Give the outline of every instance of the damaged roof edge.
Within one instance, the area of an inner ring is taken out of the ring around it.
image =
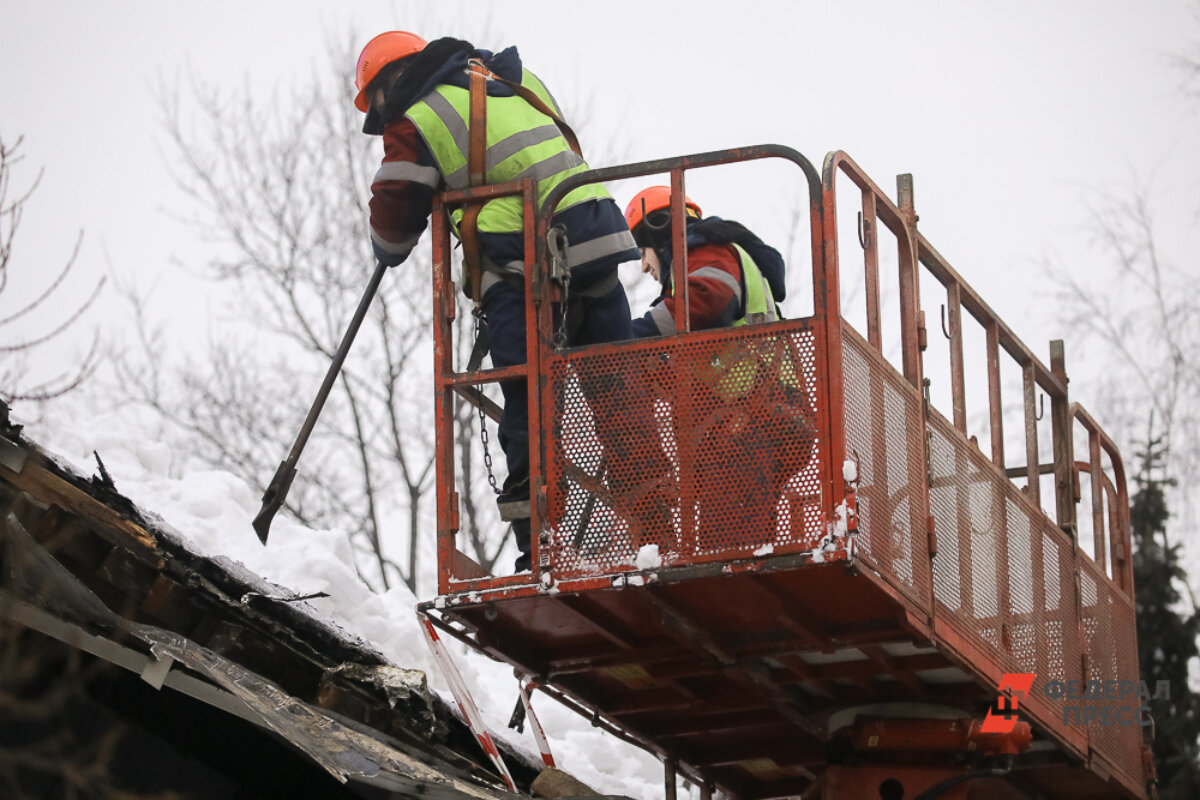
[[[419,785],[424,797],[511,798],[485,764],[470,733],[445,701],[427,689],[424,673],[392,665],[377,651],[287,601],[287,593],[227,559],[211,559],[188,552],[181,536],[125,499],[120,505],[94,495],[116,492],[79,477],[10,427],[0,432],[6,456],[0,464],[0,555],[5,591],[0,594],[0,614],[140,674],[155,686],[165,685],[275,732],[340,779],[408,791]],[[237,646],[271,647],[282,673],[305,669],[313,689],[298,696],[276,680],[276,671],[261,672],[242,662]],[[144,610],[161,583],[181,597],[176,604],[206,618],[190,626],[149,624]],[[42,545],[48,539],[87,538],[86,548],[105,551],[99,567],[81,570],[79,558],[65,560]],[[510,763],[522,773],[517,782],[527,785],[540,768],[525,754],[501,744]],[[219,634],[198,641],[186,634],[193,628],[213,629]],[[232,648],[223,647],[222,626],[234,629]],[[131,648],[133,636],[148,652]]]
[[[158,687],[166,685],[241,718],[271,730],[302,751],[341,781],[354,780],[397,790],[421,787],[427,793],[436,787],[447,791],[445,797],[491,800],[514,797],[511,793],[483,784],[471,776],[455,774],[444,765],[433,766],[431,759],[417,757],[389,743],[380,733],[295,698],[270,681],[176,633],[153,626],[131,622],[110,611],[101,600],[44,550],[10,511],[3,524],[4,559],[10,591],[0,592],[0,614],[139,674]],[[124,631],[149,646],[149,655],[119,644],[109,636],[89,634],[87,628],[113,634]],[[170,668],[173,662],[208,680],[203,681]],[[24,601],[21,597],[36,601],[37,606]]]

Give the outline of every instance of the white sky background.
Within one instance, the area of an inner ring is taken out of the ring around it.
[[[1089,188],[1153,179],[1167,212],[1200,177],[1200,115],[1182,102],[1170,57],[1194,49],[1200,34],[1196,3],[1189,0],[914,3],[632,3],[511,2],[502,4],[274,2],[8,2],[0,37],[0,132],[9,143],[24,133],[25,177],[41,166],[47,172],[26,217],[16,262],[52,267],[67,256],[75,231],[86,230],[79,273],[102,274],[109,258],[117,272],[174,279],[164,266],[172,257],[198,267],[194,240],[165,213],[182,203],[168,176],[165,144],[152,91],[157,76],[176,77],[188,64],[207,79],[234,88],[247,79],[261,90],[305,83],[311,70],[327,69],[324,39],[357,31],[361,40],[384,28],[410,25],[428,37],[482,28],[489,8],[496,49],[512,42],[567,105],[588,105],[584,147],[634,160],[765,142],[793,145],[817,164],[828,150],[845,149],[888,191],[901,171],[915,174],[917,208],[925,234],[1040,353],[1055,325],[1018,319],[1038,286],[1032,260],[1052,248],[1070,262],[1086,263],[1078,228]],[[769,239],[787,216],[777,197],[758,209],[749,188],[695,179],[691,192],[707,211],[742,219]],[[786,165],[764,180],[795,192]],[[1196,208],[1176,209],[1194,224]]]
[[[1078,0],[934,3],[852,2],[722,3],[406,2],[350,4],[301,0],[282,2],[7,2],[0,36],[0,133],[8,144],[25,135],[17,189],[46,169],[17,239],[11,288],[0,302],[0,312],[36,295],[69,254],[77,231],[86,231],[72,289],[82,297],[103,273],[151,284],[172,339],[200,341],[227,322],[221,294],[188,274],[202,269],[207,249],[175,218],[195,211],[169,178],[171,158],[153,89],[160,80],[186,80],[188,70],[232,92],[247,83],[263,97],[309,84],[315,71],[329,70],[328,41],[365,41],[380,30],[406,26],[428,37],[458,34],[496,50],[512,42],[581,123],[584,147],[594,166],[769,142],[791,145],[820,167],[825,152],[845,149],[885,191],[894,192],[896,173],[911,172],[922,232],[1044,361],[1050,338],[1066,338],[1075,399],[1096,409],[1084,391],[1087,375],[1103,368],[1102,353],[1071,350],[1072,332],[1056,317],[1039,261],[1050,255],[1086,277],[1100,258],[1082,227],[1098,192],[1149,184],[1163,253],[1183,260],[1200,251],[1200,99],[1184,100],[1176,57],[1200,50],[1200,1]],[[798,192],[798,170],[782,161],[769,166],[721,168],[689,176],[689,194],[709,212],[740,220],[782,249]],[[110,287],[93,317],[119,329],[127,312]],[[931,337],[936,333],[940,299],[925,297]],[[613,186],[621,203],[649,181]],[[8,330],[8,336],[43,334],[46,327],[29,318],[26,330]],[[842,240],[854,250],[854,234],[843,219]]]
[[[170,179],[167,147],[152,89],[159,76],[172,78],[190,67],[207,80],[234,89],[246,81],[262,92],[305,84],[314,70],[327,70],[326,41],[354,34],[360,44],[382,29],[410,28],[430,39],[447,34],[471,38],[489,22],[494,35],[475,44],[496,49],[512,43],[569,109],[585,107],[584,152],[614,154],[626,162],[772,141],[797,148],[819,166],[826,151],[844,149],[889,192],[898,173],[913,172],[921,230],[1029,345],[1048,362],[1047,339],[1071,337],[1054,315],[1038,260],[1050,252],[1084,276],[1097,258],[1082,227],[1094,192],[1149,183],[1163,252],[1195,265],[1200,246],[1200,101],[1184,102],[1172,58],[1200,47],[1200,4],[1191,0],[1040,0],[933,2],[654,3],[618,2],[428,2],[356,3],[279,0],[272,2],[86,2],[0,0],[0,133],[8,145],[24,134],[24,164],[13,180],[20,189],[44,166],[45,175],[26,212],[13,257],[13,286],[0,300],[0,318],[41,289],[69,255],[78,229],[86,235],[75,273],[75,296],[83,296],[102,274],[153,283],[170,336],[196,339],[223,323],[220,294],[187,273],[202,268],[206,246],[169,215],[190,211]],[[739,219],[782,248],[798,172],[785,164],[738,178],[727,170],[689,180],[689,192],[708,212]],[[1068,355],[1074,399],[1090,404],[1081,387],[1105,365]],[[127,322],[110,290],[92,318],[115,330]],[[1,335],[18,339],[46,330],[34,322]],[[937,303],[925,303],[932,338],[937,330]],[[614,188],[622,203],[646,182]]]
[[[1040,353],[1055,325],[1018,319],[1039,287],[1032,261],[1050,248],[1072,263],[1086,263],[1078,228],[1089,189],[1143,179],[1163,190],[1165,211],[1200,177],[1198,106],[1182,103],[1170,57],[1195,49],[1200,30],[1192,0],[914,3],[638,3],[430,3],[228,2],[8,3],[0,36],[0,131],[9,143],[24,133],[25,178],[42,166],[47,172],[26,217],[16,262],[52,267],[67,255],[76,230],[87,233],[79,273],[128,272],[174,280],[164,267],[172,257],[198,267],[194,240],[165,213],[183,205],[169,178],[166,149],[152,88],[158,76],[175,77],[188,65],[206,79],[234,88],[246,80],[263,91],[305,83],[311,70],[326,70],[325,39],[356,31],[362,41],[383,28],[410,25],[428,37],[482,29],[489,8],[496,49],[512,42],[568,105],[588,105],[585,148],[634,160],[765,142],[793,145],[818,165],[829,150],[845,149],[888,191],[898,172],[913,172],[924,234]],[[752,188],[698,176],[689,186],[707,211],[741,219],[777,243],[787,213],[773,183],[795,196],[792,169],[784,165]]]
[[[583,144],[595,166],[767,142],[795,146],[819,167],[825,152],[843,148],[888,192],[901,172],[913,172],[923,233],[1044,361],[1049,338],[1072,338],[1055,315],[1038,261],[1049,253],[1085,276],[1096,259],[1082,226],[1096,191],[1150,184],[1163,251],[1184,259],[1199,251],[1200,101],[1184,102],[1172,56],[1195,52],[1200,41],[1200,4],[1191,0],[1079,0],[935,3],[853,2],[740,3],[394,2],[84,2],[6,0],[0,30],[0,133],[7,143],[26,137],[14,189],[46,170],[19,232],[3,312],[39,291],[69,255],[77,230],[86,231],[72,289],[81,297],[105,273],[157,287],[155,295],[172,337],[201,339],[224,323],[220,293],[188,274],[202,268],[206,246],[171,216],[192,210],[169,178],[170,157],[152,87],[193,70],[206,80],[234,90],[246,82],[262,93],[306,84],[314,71],[328,69],[326,41],[352,35],[361,43],[384,28],[408,27],[426,36],[462,35],[494,50],[513,43],[569,109],[584,109]],[[708,212],[739,219],[782,248],[797,191],[797,170],[779,161],[779,168],[723,169],[689,178],[689,192]],[[92,317],[115,330],[126,321],[111,289]],[[1077,401],[1087,375],[1104,367],[1067,351]],[[46,330],[32,320],[5,335],[20,339]],[[925,301],[932,338],[937,330],[938,301]],[[621,203],[646,182],[613,187]]]

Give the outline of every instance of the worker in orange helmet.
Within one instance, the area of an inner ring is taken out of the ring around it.
[[[760,336],[739,341],[724,339],[713,345],[697,342],[674,362],[676,370],[686,361],[699,380],[693,390],[691,420],[677,420],[677,427],[690,430],[696,447],[695,485],[697,537],[702,549],[735,549],[746,542],[747,534],[761,543],[772,541],[777,524],[776,511],[784,484],[810,460],[815,438],[815,417],[805,389],[803,372],[781,338]],[[739,222],[704,216],[698,203],[685,196],[688,307],[690,328],[698,331],[771,322],[781,318],[777,303],[786,296],[784,258]],[[642,252],[642,271],[660,281],[661,293],[645,316],[632,321],[635,335],[640,338],[676,335],[675,313],[677,297],[672,285],[673,231],[669,186],[654,186],[639,192],[626,207],[626,219]]]
[[[516,47],[493,53],[449,36],[428,43],[410,32],[390,31],[374,37],[364,48],[355,67],[356,107],[366,113],[363,132],[383,136],[384,158],[371,186],[370,227],[372,245],[379,261],[393,267],[406,259],[426,227],[435,193],[534,177],[539,200],[565,178],[588,169],[572,131],[561,118],[558,104],[540,80],[523,66]],[[587,184],[565,195],[551,222],[565,233],[570,292],[565,314],[569,345],[581,345],[631,338],[629,305],[616,273],[618,264],[638,258],[636,247],[618,207],[601,184]],[[526,361],[525,247],[521,199],[510,195],[451,210],[452,229],[462,239],[466,268],[462,288],[475,301],[490,348],[493,367],[506,367]],[[524,379],[500,382],[505,403],[498,433],[509,471],[498,500],[502,520],[511,521],[519,553],[517,571],[531,567],[527,386]],[[486,123],[473,130],[470,122],[482,105]]]
[[[739,223],[715,217],[703,218],[700,206],[689,198],[685,198],[689,309],[691,329],[700,330],[778,319],[776,303],[786,297],[785,266],[780,253]],[[625,218],[642,253],[642,271],[660,281],[662,292],[648,313],[633,323],[634,335],[639,338],[673,334],[676,330],[674,319],[675,297],[672,288],[672,232],[670,210],[670,187],[654,186],[639,192],[626,207]]]

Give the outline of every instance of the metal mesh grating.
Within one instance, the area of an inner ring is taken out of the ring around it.
[[[859,486],[857,494],[859,517],[858,551],[897,587],[925,607],[931,573],[925,543],[925,474],[922,442],[921,401],[913,389],[849,327],[843,324],[843,360],[847,451],[859,457]]]
[[[939,549],[933,560],[935,600],[958,628],[997,646],[1001,643],[999,589],[1001,576],[998,543],[994,532],[1000,528],[995,480],[974,455],[966,449],[942,419],[930,423],[931,473],[930,505]]]
[[[938,551],[933,560],[935,582],[934,593],[938,610],[961,632],[969,634],[997,648],[1003,647],[1003,623],[1007,622],[1008,608],[1001,613],[1000,589],[1007,586],[1000,554],[1003,543],[999,498],[994,478],[977,452],[973,452],[941,417],[932,417],[929,424],[931,459],[930,507],[938,542]]]
[[[958,477],[966,472],[966,464],[960,462],[948,439],[935,433],[930,439],[931,486],[930,493],[930,509],[935,521],[935,530],[938,535],[937,553],[932,562],[935,601],[943,608],[961,614],[972,605],[974,571],[969,547],[961,547],[958,535],[944,535],[963,527],[958,517],[958,509],[968,510],[967,503],[960,503],[960,488]]]
[[[1112,635],[1111,610],[1109,599],[1093,575],[1085,567],[1080,573],[1082,604],[1081,612],[1083,617],[1089,668],[1086,678],[1090,681],[1113,680],[1117,674],[1116,644]],[[1101,725],[1090,725],[1089,730],[1091,747],[1111,759],[1116,745],[1116,732],[1112,727]],[[1090,702],[1076,705],[1093,705],[1100,711],[1100,702]]]
[[[995,661],[1002,670],[1037,673],[1039,686],[1050,680],[1079,680],[1079,638],[1073,586],[1073,547],[1064,533],[1022,499],[1017,489],[944,419],[934,413],[929,420],[932,479],[930,506],[938,536],[938,551],[933,560],[935,613],[957,631],[993,652]],[[1061,729],[1065,700],[1035,692],[1028,701],[1030,712],[1047,727]]]
[[[1033,522],[1024,508],[1018,506],[1011,498],[1006,498],[1008,595],[1007,621],[1009,633],[1007,649],[1016,659],[1021,671],[1037,672],[1040,660],[1037,639],[1040,620],[1035,611],[1033,595],[1034,591],[1034,576],[1032,551],[1033,539]]]
[[[823,532],[816,397],[815,335],[803,319],[767,328],[739,328],[570,354],[552,360],[552,435],[547,445],[547,484],[550,567],[558,577],[622,571],[635,565],[641,548],[657,544],[663,564],[675,565],[813,548]]]
[[[1034,672],[1038,677],[1034,687],[1044,687],[1051,681],[1069,682],[1081,680],[1081,650],[1087,647],[1089,671],[1085,681],[1137,680],[1135,624],[1131,602],[1108,582],[1088,559],[1080,557],[1080,607],[1076,608],[1075,581],[1076,552],[1069,538],[1006,479],[943,419],[933,413],[929,421],[932,480],[930,506],[938,536],[938,552],[933,560],[935,612],[958,631],[991,648],[1001,669]],[[1140,726],[1104,725],[1095,720],[1084,729],[1064,730],[1064,711],[1097,702],[1111,706],[1122,702],[1108,698],[1098,701],[1051,697],[1036,689],[1027,702],[1029,713],[1047,728],[1060,730],[1073,741],[1087,741],[1135,785],[1140,779]],[[1080,641],[1080,618],[1085,640]]]
[[[1033,535],[1040,536],[1041,564],[1034,563],[1034,575],[1040,583],[1042,599],[1038,620],[1040,639],[1036,671],[1041,687],[1052,681],[1064,682],[1078,680],[1081,667],[1076,602],[1075,604],[1072,547],[1066,536],[1046,521]],[[1042,693],[1036,693],[1030,704],[1035,711],[1043,711],[1042,717],[1061,725],[1064,707],[1069,701],[1065,698],[1051,698]]]
[[[1081,609],[1084,625],[1089,666],[1087,680],[1101,687],[1107,682],[1137,681],[1139,677],[1135,637],[1119,633],[1135,631],[1134,610],[1128,600],[1110,585],[1098,568],[1090,559],[1081,558],[1080,585],[1083,604]],[[1140,751],[1143,729],[1134,722],[1140,702],[1136,695],[1121,697],[1115,699],[1110,697],[1082,701],[1084,707],[1091,705],[1103,716],[1092,720],[1088,726],[1091,747],[1130,778],[1136,780],[1140,774]],[[1127,724],[1120,724],[1123,716]]]
[[[1139,670],[1137,643],[1133,633],[1136,629],[1135,609],[1129,599],[1119,592],[1110,583],[1105,585],[1111,608],[1117,665],[1116,679],[1136,680]],[[1113,743],[1114,749],[1110,759],[1134,782],[1139,782],[1142,774],[1141,761],[1142,730],[1140,726],[1117,726]],[[1187,691],[1183,686],[1174,691]]]

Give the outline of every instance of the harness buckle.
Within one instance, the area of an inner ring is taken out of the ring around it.
[[[568,243],[565,229],[560,224],[549,229],[547,236],[547,243],[550,260],[549,276],[552,280],[561,281],[568,276],[569,270],[567,254]]]

